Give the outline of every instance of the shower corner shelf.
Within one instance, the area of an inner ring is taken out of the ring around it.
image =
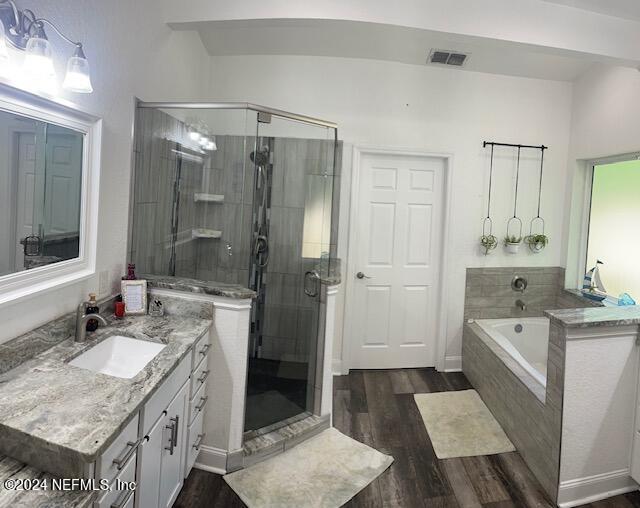
[[[202,228],[192,229],[192,239],[219,239],[222,235],[222,231],[215,230]]]
[[[220,203],[224,202],[224,195],[215,194],[199,193],[194,193],[194,202],[201,202]]]

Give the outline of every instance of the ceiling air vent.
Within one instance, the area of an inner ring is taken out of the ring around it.
[[[450,65],[459,67],[463,66],[466,60],[468,55],[463,53],[450,51],[440,50],[432,50],[430,54],[427,62],[433,64]]]

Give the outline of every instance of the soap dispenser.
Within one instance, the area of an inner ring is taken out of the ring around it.
[[[89,293],[89,301],[86,306],[86,314],[95,314],[99,313],[99,308],[96,301],[96,293]],[[86,330],[91,332],[97,330],[99,324],[98,320],[94,319],[89,319],[86,324]]]

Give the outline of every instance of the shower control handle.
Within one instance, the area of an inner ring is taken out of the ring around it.
[[[370,279],[372,278],[366,275],[362,272],[361,271],[357,273],[356,276],[359,279]]]

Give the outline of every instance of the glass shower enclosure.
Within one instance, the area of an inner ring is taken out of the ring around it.
[[[321,381],[317,366],[324,347],[321,322],[323,287],[320,280],[328,273],[336,253],[337,220],[333,220],[337,209],[336,168],[340,156],[335,123],[245,103],[139,103],[136,112],[134,148],[134,173],[129,250],[129,260],[136,264],[138,273],[237,284],[257,292],[251,308],[245,425],[245,432],[273,427],[318,412]]]

